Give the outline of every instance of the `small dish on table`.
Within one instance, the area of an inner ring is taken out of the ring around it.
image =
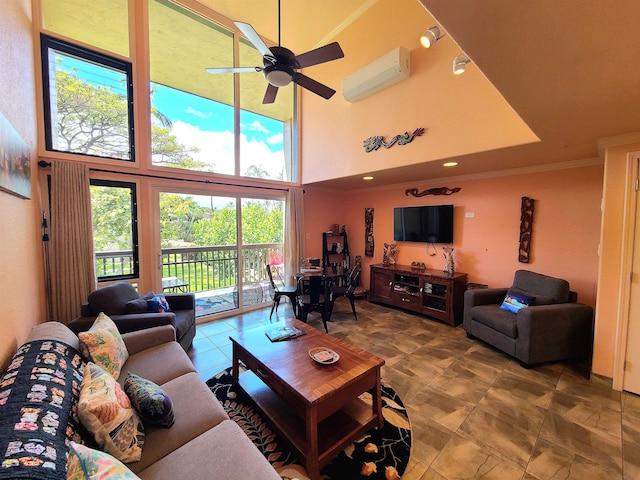
[[[325,347],[315,347],[311,349],[310,348],[309,353],[310,357],[316,362],[323,365],[330,365],[336,363],[340,358],[338,354],[334,351]]]

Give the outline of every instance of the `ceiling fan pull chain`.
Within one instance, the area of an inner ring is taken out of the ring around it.
[[[278,45],[281,46],[281,9],[280,0],[278,0]]]

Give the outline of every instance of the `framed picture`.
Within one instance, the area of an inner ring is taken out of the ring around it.
[[[31,199],[31,188],[30,171],[31,165],[29,148],[13,127],[0,111],[0,189],[5,191],[27,199]]]

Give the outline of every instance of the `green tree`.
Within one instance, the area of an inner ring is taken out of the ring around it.
[[[130,159],[129,142],[128,109],[126,96],[117,93],[110,87],[93,85],[78,77],[75,70],[67,71],[57,68],[56,75],[57,98],[55,117],[57,132],[58,149],[79,153],[113,158]],[[196,147],[188,147],[180,143],[171,132],[171,121],[156,109],[152,109],[152,115],[158,125],[152,124],[152,155],[156,162],[164,165],[188,169],[199,169],[207,165],[194,159],[193,155],[200,150]]]
[[[91,194],[94,241],[94,249],[99,252],[104,251],[128,250],[132,248],[131,202],[130,189],[114,187],[92,185],[90,188]]]
[[[161,245],[164,249],[169,246],[171,241],[180,241],[186,243],[200,244],[194,232],[194,228],[195,224],[206,216],[208,209],[200,206],[191,197],[183,195],[170,193],[160,193],[160,219]]]
[[[283,240],[283,231],[284,217],[283,202],[278,201],[258,200],[249,200],[242,203],[242,226],[243,244],[281,243]]]

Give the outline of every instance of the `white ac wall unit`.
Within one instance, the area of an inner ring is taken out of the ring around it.
[[[410,75],[410,52],[405,48],[399,47],[343,79],[342,86],[343,97],[350,102],[356,102],[389,86],[397,83],[409,77]]]

